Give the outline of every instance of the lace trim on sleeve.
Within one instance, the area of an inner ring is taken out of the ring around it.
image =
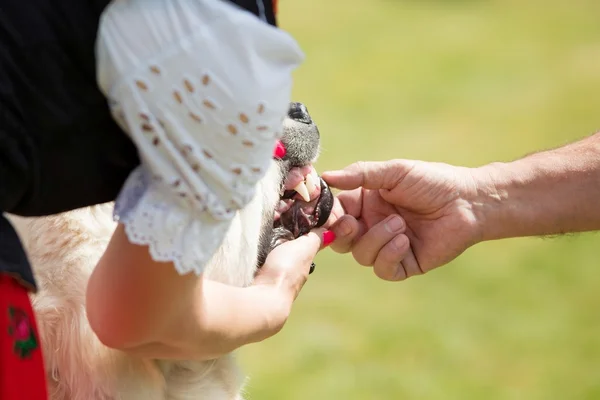
[[[282,121],[288,108],[292,83],[291,72],[302,61],[302,54],[291,37],[244,11],[221,1],[202,0],[122,0],[109,6],[102,18],[97,47],[99,85],[107,95],[113,116],[136,144],[140,153],[141,165],[127,180],[116,202],[115,219],[124,224],[128,237],[132,242],[149,246],[152,257],[158,261],[172,261],[180,273],[194,272],[199,275],[222,241],[235,214],[254,197],[257,183],[267,172],[276,138],[280,136]]]

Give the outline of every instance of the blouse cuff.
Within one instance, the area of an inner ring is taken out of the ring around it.
[[[303,56],[295,41],[286,33],[259,20],[256,16],[221,0],[119,0],[113,2],[102,15],[97,42],[98,84],[107,97],[114,117],[138,148],[142,164],[129,177],[116,201],[115,219],[124,224],[129,240],[137,244],[148,245],[153,258],[158,261],[172,261],[180,273],[194,272],[199,275],[222,241],[236,212],[248,204],[255,194],[258,181],[266,174],[291,96],[292,72],[302,61]]]

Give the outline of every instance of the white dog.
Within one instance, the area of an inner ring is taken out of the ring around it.
[[[23,241],[40,289],[32,298],[38,321],[46,365],[51,400],[184,400],[188,399],[229,400],[242,398],[244,378],[232,354],[208,362],[145,360],[106,347],[97,338],[88,324],[85,311],[86,285],[92,271],[105,249],[116,226],[112,218],[112,204],[104,204],[47,217],[37,218],[9,217]],[[243,286],[251,284],[257,267],[261,266],[270,250],[283,241],[294,238],[325,222],[331,210],[333,198],[326,184],[318,178],[311,165],[317,158],[319,147],[319,133],[305,107],[299,103],[292,103],[284,127],[283,142],[288,152],[283,160],[274,160],[268,173],[260,182],[255,198],[237,214],[220,248],[205,269],[204,277],[232,285]],[[289,186],[289,177],[303,170],[300,183]],[[319,197],[311,201],[307,194],[321,188]]]

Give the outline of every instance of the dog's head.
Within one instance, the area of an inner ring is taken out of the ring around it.
[[[271,234],[263,234],[259,251],[258,265],[262,266],[269,252],[286,241],[295,239],[307,233],[312,229],[324,225],[330,215],[333,205],[333,195],[324,180],[320,178],[312,164],[317,160],[320,148],[320,133],[304,104],[296,102],[290,104],[287,117],[284,121],[281,143],[285,149],[285,155],[276,161],[281,171],[282,180],[280,190],[280,200],[273,213],[273,218],[268,221],[269,226],[265,226],[265,230]]]

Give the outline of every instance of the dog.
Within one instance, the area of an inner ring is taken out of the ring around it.
[[[88,324],[85,311],[86,286],[91,273],[105,249],[116,226],[112,218],[113,204],[107,203],[46,217],[25,218],[9,216],[22,240],[37,279],[39,290],[31,299],[36,314],[45,358],[50,400],[241,400],[244,396],[245,379],[236,362],[234,353],[204,362],[140,359],[107,347],[100,342]],[[270,251],[279,245],[309,232],[312,228],[321,226],[327,221],[333,206],[333,194],[312,166],[319,156],[321,134],[303,103],[291,103],[283,125],[282,142],[287,152],[283,158],[273,160],[270,169],[258,185],[256,194],[249,204],[237,213],[220,247],[206,267],[204,274],[207,278],[231,285],[246,286],[251,284],[256,272],[264,263]]]

